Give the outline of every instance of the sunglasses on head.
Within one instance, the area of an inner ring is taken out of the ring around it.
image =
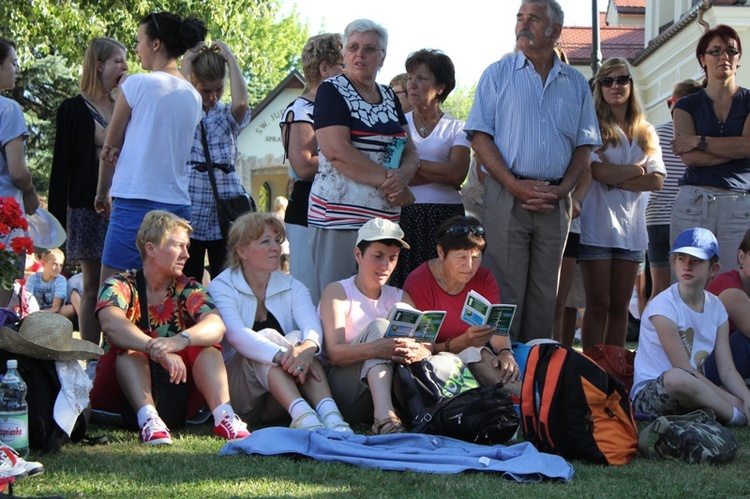
[[[156,16],[156,12],[154,9],[151,14],[153,22],[155,26],[157,31],[157,35],[161,36],[160,35],[160,27]]]
[[[631,75],[619,75],[621,76],[611,77],[610,76],[600,77],[598,80],[601,86],[605,88],[610,88],[615,83],[621,86],[625,86],[629,84],[631,80]]]
[[[472,233],[474,236],[484,238],[485,232],[483,226],[479,225],[472,225],[465,223],[452,224],[454,225],[449,226],[445,232],[445,234],[452,236],[464,236],[470,233]]]

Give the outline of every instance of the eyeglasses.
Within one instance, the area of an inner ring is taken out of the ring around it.
[[[670,109],[671,111],[673,104],[675,104],[679,99],[679,97],[674,97],[667,99],[666,103],[669,110]]]
[[[722,54],[726,53],[729,58],[737,57],[740,53],[740,51],[733,47],[725,47],[724,49],[718,48],[714,48],[710,50],[705,51],[704,54],[710,55],[716,57],[720,57]]]
[[[482,225],[472,225],[465,223],[452,224],[454,225],[449,226],[445,232],[445,234],[452,236],[464,236],[470,233],[477,237],[484,238],[485,236],[485,231]]]
[[[151,16],[152,14],[152,19],[157,31],[157,35],[161,36],[160,35],[160,28],[159,24],[157,20],[156,13],[155,11],[152,11]]]
[[[611,77],[610,76],[600,77],[598,80],[601,86],[605,88],[610,88],[615,83],[621,86],[625,86],[629,84],[631,80],[631,75],[619,75],[621,76]]]
[[[363,45],[361,46],[357,43],[353,43],[346,46],[348,52],[355,54],[359,52],[361,47],[362,51],[363,49],[364,54],[368,56],[373,54],[376,52],[381,50],[380,48],[373,45]]]

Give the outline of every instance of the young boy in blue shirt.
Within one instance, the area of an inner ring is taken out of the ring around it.
[[[711,408],[720,423],[746,426],[750,415],[750,392],[735,368],[730,350],[728,316],[720,299],[703,289],[720,268],[718,243],[711,231],[701,228],[684,230],[677,238],[670,253],[670,261],[677,277],[677,282],[653,299],[644,310],[635,365],[634,384],[631,394],[634,411],[655,416],[686,413],[699,408]],[[703,375],[703,362],[714,350],[721,380],[726,390],[716,386]]]
[[[42,263],[42,270],[31,275],[26,281],[25,286],[36,298],[41,311],[53,313],[60,313],[67,296],[67,280],[61,274],[62,268],[64,261],[64,255],[62,251],[58,249],[48,249],[43,252],[41,257]]]

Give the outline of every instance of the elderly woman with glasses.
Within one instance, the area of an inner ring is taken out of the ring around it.
[[[406,128],[407,122],[392,87],[377,84],[375,80],[386,56],[388,34],[383,27],[369,20],[361,19],[348,24],[343,35],[345,73],[322,82],[317,91],[314,110],[314,127],[319,150],[319,169],[314,179],[310,195],[308,217],[311,246],[319,291],[333,281],[348,278],[357,271],[351,248],[355,245],[358,229],[369,220],[379,218],[397,222],[402,208],[415,200],[408,185],[419,167],[419,156]]]
[[[658,138],[653,127],[647,122],[628,64],[624,59],[611,58],[602,65],[596,76],[594,90],[594,102],[603,146],[591,155],[591,185],[584,199],[581,211],[581,231],[578,257],[580,261],[586,295],[586,310],[582,330],[582,343],[584,350],[600,342],[625,347],[629,305],[640,264],[643,260],[648,240],[645,215],[646,199],[642,192],[661,189],[666,174]]]
[[[733,250],[742,239],[750,221],[747,215],[750,211],[750,151],[750,91],[739,86],[736,77],[742,50],[741,40],[737,32],[729,26],[719,25],[703,34],[696,47],[696,57],[705,74],[704,89],[700,92],[682,98],[676,103],[673,114],[675,136],[672,142],[672,148],[686,166],[672,213],[670,236],[672,241],[685,229],[699,226],[709,229],[718,239],[723,270],[731,270],[739,268]]]
[[[506,335],[493,334],[497,332],[492,326],[470,326],[461,320],[461,313],[468,294],[474,290],[492,303],[500,303],[498,284],[490,271],[480,265],[486,245],[483,227],[475,217],[455,216],[441,224],[435,234],[436,247],[438,256],[417,267],[406,279],[404,290],[412,299],[417,309],[424,310],[445,310],[447,313],[436,341],[432,346],[433,353],[446,352],[457,354],[468,366],[481,385],[488,385],[503,381],[505,384],[518,382],[519,370],[512,351],[510,338]]]

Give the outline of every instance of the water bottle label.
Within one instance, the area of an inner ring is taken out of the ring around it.
[[[28,413],[14,413],[0,412],[0,440],[16,450],[26,449],[29,445],[28,424]]]

